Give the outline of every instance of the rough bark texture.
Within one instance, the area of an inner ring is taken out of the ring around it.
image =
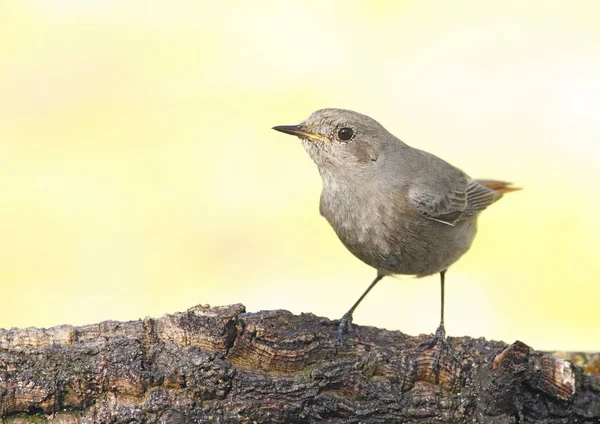
[[[212,308],[198,306],[182,313],[130,322],[107,322],[82,327],[62,326],[46,329],[37,328],[0,330],[0,415],[6,423],[44,422],[67,423],[431,423],[600,423],[600,377],[588,374],[568,360],[552,358],[517,341],[511,345],[482,339],[450,338],[455,355],[442,351],[440,373],[430,375],[434,349],[420,344],[427,339],[375,328],[354,326],[341,348],[336,343],[336,322],[309,314],[297,316],[285,311],[245,313],[242,305]]]

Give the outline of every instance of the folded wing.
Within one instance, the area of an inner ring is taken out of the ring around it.
[[[505,182],[492,180],[472,180],[465,173],[458,172],[452,177],[439,182],[432,187],[417,185],[409,191],[409,197],[412,203],[424,217],[453,227],[457,222],[466,219],[483,210],[501,198],[503,194],[518,189]]]

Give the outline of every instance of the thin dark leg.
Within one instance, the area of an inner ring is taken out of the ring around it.
[[[430,377],[435,372],[439,371],[440,366],[439,363],[441,355],[442,350],[446,349],[450,350],[451,348],[449,343],[446,339],[446,334],[444,324],[444,311],[445,289],[445,274],[447,270],[440,271],[441,295],[441,310],[440,323],[432,340],[437,346],[432,363]]]
[[[350,309],[349,311],[345,313],[343,317],[341,318],[337,333],[338,343],[342,346],[343,338],[343,333],[347,326],[349,326],[352,321],[352,317],[353,313],[362,301],[367,295],[370,291],[385,275],[378,274],[371,284]]]
[[[441,311],[440,326],[439,324],[438,331],[442,329],[444,333],[444,338],[445,336],[444,321],[444,314],[445,292],[445,274],[447,270],[444,270],[440,272],[441,292]]]
[[[419,347],[436,347],[434,354],[430,372],[430,379],[433,374],[438,372],[440,368],[440,359],[442,351],[446,348],[452,357],[456,358],[452,351],[454,351],[446,338],[444,323],[444,311],[445,289],[445,276],[446,270],[440,271],[441,295],[440,323],[433,337],[420,344]]]

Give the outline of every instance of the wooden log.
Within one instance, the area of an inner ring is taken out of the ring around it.
[[[130,322],[105,321],[99,324],[76,327],[64,325],[48,329],[35,328],[0,330],[0,415],[6,423],[46,422],[59,423],[299,423],[519,423],[600,423],[600,376],[586,373],[569,359],[553,357],[533,350],[520,341],[510,344],[466,337],[448,339],[455,352],[442,351],[439,373],[431,373],[434,349],[421,344],[428,336],[411,337],[400,332],[355,325],[340,348],[336,340],[337,323],[311,314],[294,315],[286,311],[246,313],[242,304],[222,307],[196,306],[185,312]],[[599,368],[587,367],[592,373]]]

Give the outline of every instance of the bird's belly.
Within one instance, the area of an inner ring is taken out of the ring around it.
[[[355,207],[345,217],[322,210],[323,214],[329,222],[346,248],[359,259],[384,274],[401,274],[422,276],[437,273],[447,268],[459,259],[470,247],[476,232],[476,217],[460,222],[454,227],[417,216],[410,216],[402,221],[400,214],[392,215],[368,208]]]

